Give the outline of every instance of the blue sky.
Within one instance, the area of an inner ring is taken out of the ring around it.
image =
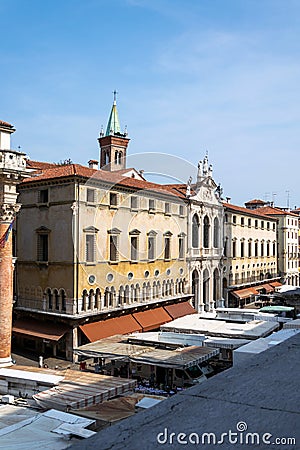
[[[136,160],[132,157],[128,162],[151,172],[171,170],[173,176],[184,182],[207,150],[214,167],[214,179],[222,184],[225,195],[231,196],[234,203],[242,204],[251,198],[271,199],[273,195],[277,204],[286,206],[289,190],[290,206],[300,206],[298,187],[300,136],[299,131],[300,109],[300,2],[295,0],[18,0],[0,0],[1,29],[1,63],[0,78],[1,86],[0,119],[14,124],[17,129],[12,142],[14,148],[19,147],[33,159],[57,162],[66,158],[85,164],[89,158],[98,159],[97,139],[102,124],[106,125],[113,99],[112,90],[118,89],[118,107],[121,126],[127,125],[131,139],[129,153],[139,155]],[[151,152],[172,155],[167,163],[154,167],[160,157],[143,158],[140,154]]]

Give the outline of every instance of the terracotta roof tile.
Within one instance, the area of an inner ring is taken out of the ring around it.
[[[31,169],[35,169],[39,170],[46,169],[53,167],[54,167],[58,166],[54,163],[43,162],[32,160],[27,159],[26,162],[26,167]]]
[[[0,126],[11,128],[13,128],[13,124],[12,126],[10,123],[3,121],[0,120]]]
[[[257,204],[264,205],[267,203],[259,199],[254,199],[246,202],[245,201],[245,205],[252,204]]]
[[[265,207],[261,207],[258,209],[262,214],[270,216],[288,215],[292,215],[293,216],[298,217],[298,215],[292,212],[282,210],[282,209],[274,207],[266,206]]]
[[[181,193],[177,192],[173,189],[154,183],[129,177],[124,177],[122,174],[123,170],[121,171],[112,172],[101,170],[92,169],[78,164],[70,164],[61,166],[57,165],[51,165],[51,167],[42,169],[33,176],[24,180],[22,184],[23,185],[34,182],[35,183],[39,181],[52,180],[58,178],[77,176],[87,178],[97,179],[111,183],[134,188],[135,189],[153,191],[163,193],[177,197],[182,195]]]
[[[263,208],[254,209],[254,210],[247,208],[227,203],[224,202],[223,204],[226,209],[246,214],[247,215],[249,215],[261,217],[265,217],[266,215],[265,213],[261,211]]]

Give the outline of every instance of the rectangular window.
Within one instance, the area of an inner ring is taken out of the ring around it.
[[[184,237],[179,237],[179,259],[184,259]]]
[[[236,216],[234,215],[232,219],[233,223],[236,224]]]
[[[170,203],[165,203],[165,214],[170,214]]]
[[[251,219],[249,217],[248,222],[248,227],[251,227]]]
[[[130,240],[131,242],[131,261],[137,261],[138,259],[138,237],[136,236],[131,236]]]
[[[232,243],[232,257],[235,258],[236,256],[236,243],[235,239]]]
[[[155,237],[153,236],[148,236],[148,259],[152,261],[155,259]]]
[[[39,202],[42,203],[48,203],[49,199],[49,193],[48,189],[43,189],[39,191]]]
[[[251,257],[252,255],[252,244],[250,240],[248,243],[248,257]]]
[[[185,206],[181,205],[179,207],[179,215],[182,216],[184,215],[184,207]]]
[[[110,193],[109,196],[109,202],[110,206],[116,207],[117,205],[117,200],[118,198],[116,193]]]
[[[255,257],[258,257],[258,242],[255,242]]]
[[[242,241],[241,244],[241,256],[243,259],[244,255],[244,241]]]
[[[155,209],[155,201],[153,199],[149,199],[149,211],[154,211]]]
[[[264,229],[264,221],[261,221],[261,228]]]
[[[86,237],[86,262],[94,262],[95,260],[95,235],[93,234],[87,234]]]
[[[95,201],[95,191],[96,190],[92,189],[87,188],[86,202],[87,201],[89,203],[94,203]]]
[[[224,244],[224,256],[227,257],[227,252],[228,238],[226,237]]]
[[[164,259],[166,260],[170,260],[171,258],[171,238],[169,237],[165,237],[164,242],[165,245],[164,250]]]
[[[38,244],[37,248],[38,252],[37,257],[38,261],[48,261],[48,234],[39,234],[38,237]]]
[[[131,209],[138,209],[138,198],[135,196],[131,196],[130,200],[131,204]]]
[[[113,262],[118,261],[118,245],[117,247],[118,241],[118,236],[116,235],[112,235],[110,236],[109,247],[110,255],[109,259]]]
[[[271,229],[270,228],[270,222],[267,222],[267,230]]]
[[[241,217],[241,226],[244,226],[245,221],[244,223],[244,217]]]
[[[261,246],[261,256],[264,256],[264,244],[262,241]]]

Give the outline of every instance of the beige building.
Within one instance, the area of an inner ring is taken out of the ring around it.
[[[228,203],[224,203],[224,256],[223,279],[223,293],[227,306],[242,306],[253,301],[255,296],[260,293],[268,293],[272,291],[278,283],[277,248],[277,218],[273,217],[269,217],[259,211],[261,209],[253,210],[249,208],[245,208]]]
[[[283,283],[290,285],[299,285],[299,274],[298,270],[299,266],[298,255],[298,246],[299,224],[298,215],[288,210],[269,206],[261,206],[255,210],[257,212],[262,213],[269,217],[277,220],[278,224],[277,230],[278,252],[278,269]]]

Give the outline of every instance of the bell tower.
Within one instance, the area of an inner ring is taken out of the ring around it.
[[[0,367],[12,365],[11,353],[12,318],[13,298],[13,270],[12,247],[12,230],[15,216],[20,207],[17,203],[17,186],[31,171],[26,168],[26,161],[24,153],[10,149],[10,139],[11,135],[15,130],[13,126],[6,122],[0,121],[0,343]]]
[[[105,134],[102,128],[98,140],[100,148],[100,169],[110,171],[115,171],[126,168],[126,157],[127,147],[130,139],[128,137],[127,130],[122,134],[118,116],[116,100],[117,91],[114,91],[114,99],[112,109],[109,118]]]

